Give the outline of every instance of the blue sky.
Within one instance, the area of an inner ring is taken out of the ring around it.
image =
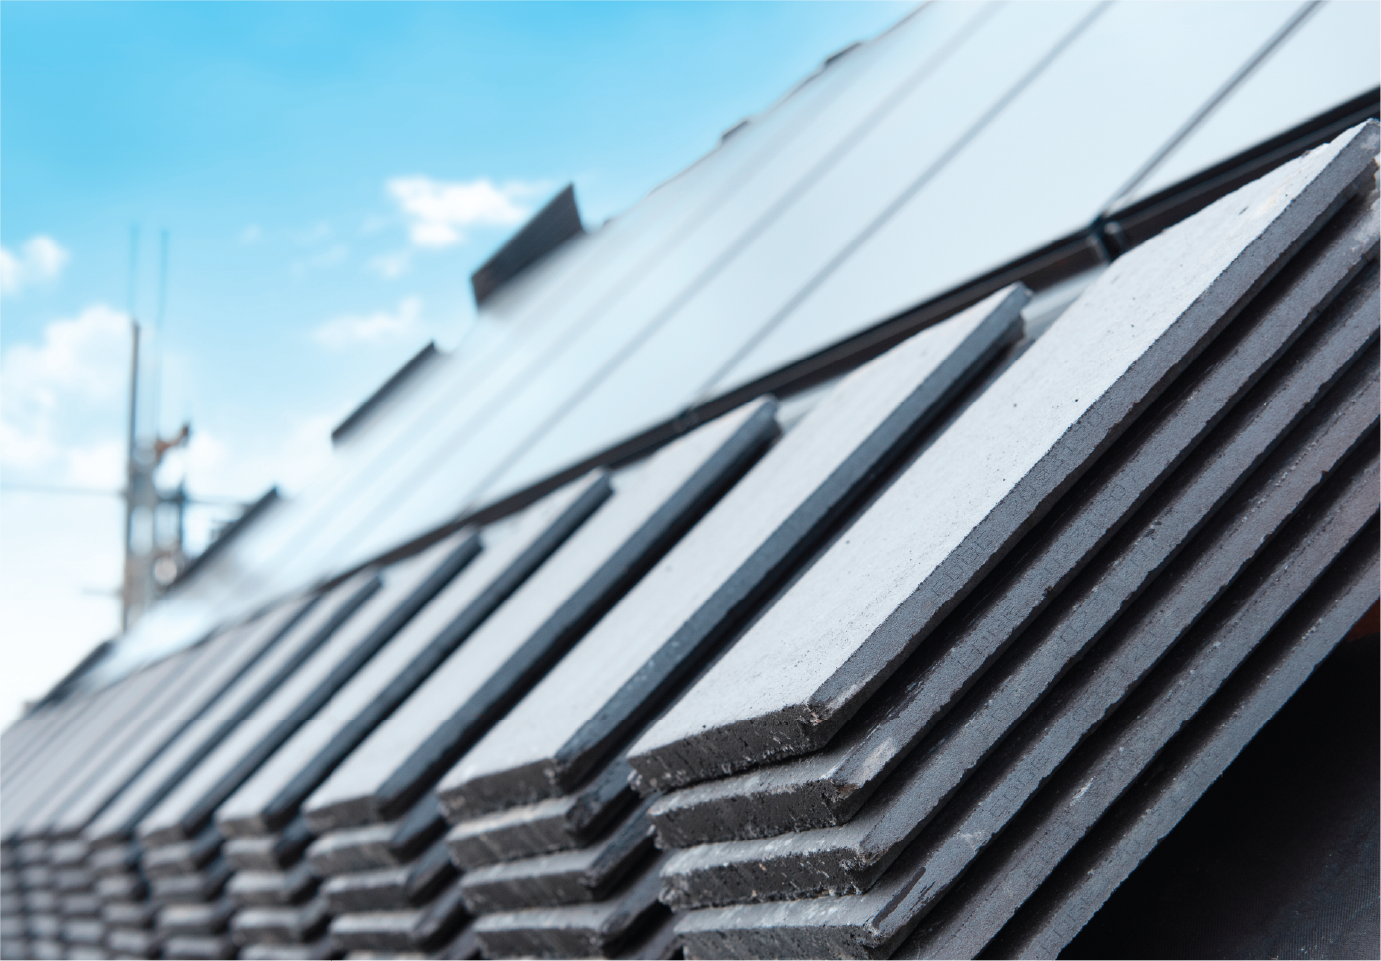
[[[194,495],[250,499],[274,482],[299,487],[324,460],[330,427],[429,338],[456,345],[474,312],[467,277],[534,207],[572,180],[586,225],[597,226],[710,149],[724,129],[769,105],[840,46],[884,30],[910,7],[892,3],[569,4],[7,3],[0,7],[0,244],[3,248],[0,401],[0,632],[6,648],[0,719],[11,717],[20,699],[40,693],[96,641],[113,633],[118,607],[107,593],[119,580],[121,507],[115,499],[24,493],[18,485],[57,485],[115,489],[121,484],[130,228],[141,226],[134,310],[148,324],[157,315],[158,235],[170,237],[160,419],[165,434],[190,418],[194,445],[168,469],[185,473]],[[203,538],[212,515],[202,511],[191,526],[194,540]]]

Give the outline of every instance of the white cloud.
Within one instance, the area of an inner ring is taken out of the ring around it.
[[[351,346],[407,337],[420,330],[421,300],[415,296],[403,299],[395,312],[380,311],[367,315],[346,315],[331,320],[312,330],[312,337],[321,346],[329,350],[340,350]]]
[[[228,446],[213,434],[204,429],[195,431],[185,449],[176,449],[173,453],[185,458],[185,469],[188,475],[195,474],[202,478],[216,478],[228,467],[233,465]]]
[[[310,414],[288,411],[270,434],[257,426],[233,425],[231,435],[225,436],[206,428],[196,429],[186,450],[177,452],[176,461],[168,465],[174,473],[182,473],[190,490],[203,496],[239,498],[249,501],[259,496],[273,483],[284,493],[291,494],[303,488],[330,460],[333,449],[330,434],[341,418],[337,412]]]
[[[0,246],[0,294],[16,294],[26,287],[55,280],[71,256],[69,252],[50,237],[38,234],[25,242],[18,255]]]
[[[50,322],[45,328],[41,345],[17,344],[5,350],[0,366],[4,387],[0,395],[0,466],[53,483],[116,487],[122,484],[123,455],[120,437],[130,349],[129,321],[123,314],[105,305],[93,305],[74,318]]]
[[[238,236],[238,241],[241,246],[253,246],[260,242],[263,238],[263,229],[257,224],[251,224],[244,227],[240,232]]]
[[[9,640],[3,648],[6,670],[0,673],[0,720],[13,716],[22,700],[40,695],[98,641],[118,630],[118,605],[113,591],[121,581],[123,506],[119,497],[81,496],[8,490],[0,498],[4,537],[0,560],[0,636]],[[129,322],[122,313],[98,303],[74,317],[49,322],[38,343],[19,343],[5,349],[0,365],[0,474],[15,484],[119,491],[124,481],[124,421],[130,345]]]
[[[545,185],[511,182],[498,186],[485,177],[466,182],[442,182],[423,176],[391,178],[387,183],[387,189],[409,219],[410,240],[417,246],[435,248],[450,246],[465,240],[463,229],[472,226],[508,226],[520,223],[529,215],[530,207],[524,203],[545,190]]]
[[[40,695],[98,641],[118,631],[119,604],[114,591],[121,579],[124,508],[120,498],[8,490],[0,495],[0,650],[7,670],[0,672],[0,723],[15,715],[22,700]],[[108,306],[95,304],[77,315],[49,322],[36,343],[16,343],[0,355],[0,473],[15,486],[74,487],[118,491],[124,480],[124,425],[130,342],[128,317]],[[225,417],[221,429],[194,428],[190,448],[173,452],[164,467],[168,484],[184,475],[193,494],[252,500],[274,482],[289,496],[306,485],[332,458],[330,431],[341,418],[340,410],[313,413],[278,409],[272,418]],[[188,514],[188,545],[194,552],[204,546],[213,517],[231,518],[236,511],[193,505]],[[383,337],[393,328],[418,323],[420,301],[400,304],[392,325],[364,323],[352,333]]]

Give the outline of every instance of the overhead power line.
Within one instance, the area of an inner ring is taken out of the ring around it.
[[[28,493],[125,498],[124,490],[55,485],[0,483],[0,491],[20,493]],[[251,503],[236,498],[226,497],[184,495],[185,503],[207,506],[227,506],[245,508]]]

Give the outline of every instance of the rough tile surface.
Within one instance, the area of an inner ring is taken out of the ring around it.
[[[1221,328],[1243,300],[1280,268],[1283,256],[1308,239],[1372,172],[1378,137],[1376,127],[1364,125],[1249,184],[1118,259],[1040,339],[942,435],[800,581],[632,751],[629,759],[647,788],[664,788],[726,774],[780,757],[819,748],[1023,533]]]

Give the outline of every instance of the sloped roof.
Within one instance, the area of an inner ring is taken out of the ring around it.
[[[1369,120],[1283,165],[1281,140],[1124,210],[1133,227],[1223,192],[1255,162],[1274,168],[1040,302],[996,273],[965,289],[966,308],[887,332],[826,380],[801,378],[796,394],[743,396],[704,424],[684,423],[636,462],[552,475],[495,519],[480,513],[436,526],[404,556],[362,566],[337,556],[333,581],[214,624],[199,641],[104,684],[77,685],[4,733],[0,805],[5,877],[4,955],[316,957],[362,952],[506,956],[939,956],[1058,953],[1377,600],[1378,584],[1378,124]],[[420,398],[450,396],[434,360],[426,374],[347,441],[386,444]],[[585,254],[571,245],[492,298],[513,310]],[[1065,35],[1069,45],[1112,14],[1083,11]],[[1104,220],[1074,237],[1144,239]],[[1316,140],[1357,104],[1305,126]],[[968,12],[956,31],[996,23],[999,14]]]
[[[688,956],[1056,954],[1378,599],[1378,326],[1378,125],[1373,120],[1246,186],[1117,260],[1039,337],[1024,331],[1025,288],[1006,288],[872,360],[788,414],[767,398],[691,431],[630,471],[591,473],[485,530],[463,529],[418,554],[281,607],[8,731],[3,830],[31,944],[62,955],[94,940],[121,952],[197,957],[384,950],[508,956],[683,952]],[[62,913],[44,913],[42,891],[67,892]]]
[[[296,591],[321,584],[471,517],[492,518],[600,463],[643,454],[658,442],[765,392],[790,392],[855,365],[875,350],[1018,279],[1039,290],[1093,268],[1266,168],[1238,163],[1235,184],[1220,177],[1164,196],[1167,189],[1356,97],[1332,127],[1282,144],[1287,156],[1330,137],[1375,109],[1375,9],[1356,4],[1062,5],[936,4],[924,6],[883,35],[833,58],[774,106],[734,129],[717,148],[622,215],[565,245],[487,300],[475,331],[458,352],[415,376],[337,449],[331,467],[301,495],[274,504],[122,639],[97,676],[104,680]]]

